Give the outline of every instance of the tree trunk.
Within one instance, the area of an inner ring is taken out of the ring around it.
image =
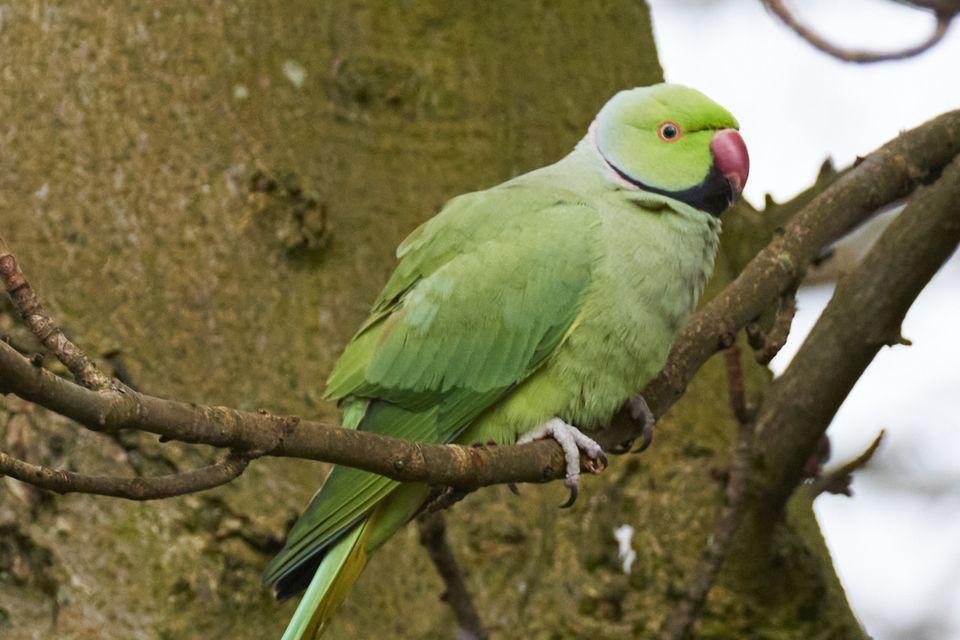
[[[661,80],[647,8],[636,0],[603,2],[323,2],[300,0],[288,2],[165,2],[147,10],[126,2],[14,3],[0,11],[0,40],[7,65],[1,77],[2,229],[37,289],[73,337],[127,382],[155,395],[317,416],[334,410],[319,400],[325,375],[394,265],[393,250],[402,238],[452,196],[491,185],[563,156],[582,135],[596,110],[617,90]],[[259,585],[259,572],[327,471],[325,465],[274,459],[258,461],[235,483],[200,495],[143,504],[79,495],[51,497],[4,477],[0,494],[0,635],[6,638],[277,638],[294,607],[276,604]],[[561,512],[562,486],[526,487],[518,498],[500,486],[474,493],[448,513],[449,534],[493,638],[650,637],[658,634],[696,564],[723,500],[722,476],[735,438],[722,365],[711,362],[659,428],[654,446],[641,457],[621,456],[600,478],[590,478],[576,507]],[[698,633],[705,638],[863,638],[849,609],[807,501],[793,500],[786,522],[771,532],[745,528],[711,596]],[[409,526],[376,556],[332,626],[330,638],[452,637],[454,617],[438,599],[443,588]],[[94,435],[10,396],[0,406],[0,447],[36,462],[93,472],[161,473],[201,464],[212,457],[140,435]],[[758,234],[729,234],[713,288],[728,280]],[[625,574],[612,530],[626,523],[634,528],[635,563]],[[30,349],[8,308],[3,310],[0,329]],[[760,393],[768,375],[756,367],[748,375],[749,392]]]

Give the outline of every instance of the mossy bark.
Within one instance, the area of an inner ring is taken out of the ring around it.
[[[163,2],[148,8],[127,2],[13,3],[0,11],[0,41],[6,63],[0,78],[1,229],[36,287],[71,335],[128,382],[151,393],[204,402],[313,415],[333,412],[318,399],[326,372],[394,265],[392,250],[407,233],[453,195],[487,186],[560,157],[576,142],[603,101],[618,89],[661,79],[646,6],[633,0],[602,2],[325,2],[298,0],[290,2]],[[0,635],[6,638],[261,638],[278,636],[294,605],[276,605],[259,586],[259,571],[327,470],[323,464],[261,459],[228,488],[147,505],[87,496],[50,497],[5,478],[0,493]],[[721,366],[713,361],[659,427],[656,445],[642,457],[620,457],[602,477],[589,480],[578,505],[561,513],[562,486],[526,487],[519,498],[499,486],[471,496],[449,512],[450,535],[493,637],[654,637],[680,593],[710,531],[724,491],[710,473],[727,465],[734,433]],[[703,638],[860,638],[808,504],[797,500],[777,532],[775,557],[732,557],[700,625]],[[409,527],[375,558],[334,624],[329,637],[452,637],[453,618],[438,598],[443,588]],[[213,456],[128,434],[111,438],[85,432],[8,396],[0,409],[1,446],[34,462],[98,472],[161,473],[204,463]],[[728,234],[717,282],[729,279],[758,233]],[[638,558],[628,576],[622,570],[612,529],[631,524]],[[29,347],[8,310],[0,315],[2,330]],[[749,384],[755,393],[766,383],[765,371],[753,370]]]

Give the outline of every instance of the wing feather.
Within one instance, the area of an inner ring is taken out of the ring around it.
[[[440,214],[420,227],[398,248],[400,263],[374,304],[371,315],[344,351],[328,381],[327,396],[333,399],[369,399],[369,405],[357,428],[432,444],[453,441],[473,420],[533,372],[554,352],[575,320],[599,257],[597,213],[570,194],[558,199],[557,192],[527,187],[501,187],[454,199]],[[292,530],[285,546],[268,567],[263,581],[273,584],[312,559],[398,485],[393,480],[355,469],[337,466]]]

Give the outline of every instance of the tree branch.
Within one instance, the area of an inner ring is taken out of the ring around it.
[[[775,357],[786,343],[797,308],[796,303],[796,285],[781,296],[778,302],[771,326],[769,330],[764,331],[759,322],[751,322],[746,327],[746,333],[749,344],[755,351],[755,358],[758,363],[765,366]]]
[[[0,342],[0,391],[12,393],[72,419],[95,431],[137,429],[160,435],[162,439],[206,444],[255,455],[301,457],[357,467],[399,480],[469,488],[504,482],[537,482],[563,477],[565,470],[559,445],[549,441],[489,449],[418,443],[361,431],[335,428],[330,422],[192,404],[154,397],[117,384],[96,392],[64,379],[34,365],[8,345]],[[702,364],[729,338],[757,317],[791,287],[821,250],[878,208],[909,194],[918,184],[935,175],[960,151],[960,110],[943,115],[902,135],[870,155],[802,209],[779,235],[750,262],[738,278],[691,319],[675,345],[663,370],[642,392],[655,416],[662,416],[679,397]],[[598,437],[607,450],[638,438],[644,426],[631,419],[628,411],[621,411],[612,425]]]
[[[885,52],[876,52],[848,49],[835,45],[798,21],[781,0],[760,0],[764,5],[786,25],[815,48],[833,57],[843,61],[863,64],[906,59],[920,54],[928,50],[940,42],[946,33],[956,13],[955,9],[948,11],[939,9],[935,11],[936,25],[930,36],[920,44],[897,51]]]
[[[728,393],[732,412],[739,425],[751,422],[751,408],[746,399],[746,391],[741,359],[741,351],[738,344],[734,344],[724,351],[724,355],[728,381]]]
[[[168,498],[198,492],[226,484],[240,476],[249,464],[249,458],[231,455],[218,463],[190,471],[153,477],[124,478],[120,477],[87,475],[31,464],[0,452],[0,476],[6,475],[39,488],[62,494],[73,492],[108,496],[140,501]]]
[[[486,640],[489,636],[480,618],[468,589],[460,567],[446,537],[445,521],[442,512],[432,511],[419,516],[418,521],[420,543],[427,551],[445,585],[445,591],[441,597],[451,607],[460,628],[457,638],[461,640]]]
[[[744,509],[749,479],[751,454],[755,431],[755,427],[743,398],[743,381],[740,359],[740,350],[734,346],[726,351],[727,363],[731,400],[738,423],[738,432],[724,496],[724,503],[717,517],[713,530],[704,547],[701,558],[683,595],[668,617],[664,640],[684,640],[689,637],[700,614],[729,549],[731,541],[740,525]]]
[[[49,316],[20,269],[15,258],[9,250],[4,240],[0,236],[0,278],[7,293],[24,322],[44,347],[50,350],[82,386],[95,390],[106,389],[110,384],[110,380],[85,353],[66,336],[62,330]]]
[[[801,480],[804,463],[820,441],[832,416],[880,347],[900,342],[899,324],[914,299],[960,241],[960,220],[956,207],[960,199],[960,156],[956,157],[932,186],[921,188],[859,266],[838,285],[837,292],[815,328],[783,376],[773,384],[754,427],[745,405],[738,350],[731,348],[726,351],[731,402],[741,427],[722,509],[685,594],[669,616],[665,640],[682,640],[690,636],[735,534],[742,522],[749,501],[758,497],[769,512],[779,514],[787,498]],[[836,485],[848,486],[850,473],[867,462],[881,443],[882,433],[865,453],[813,485],[814,494]],[[755,433],[764,435],[754,446],[766,455],[750,453]],[[753,472],[755,467],[768,471],[766,477]],[[752,495],[751,486],[761,490]],[[786,468],[783,478],[776,475]]]
[[[810,497],[815,498],[825,492],[833,494],[851,496],[852,492],[851,486],[853,473],[862,468],[871,460],[881,444],[886,433],[882,429],[870,446],[855,458],[835,469],[827,472],[814,479],[809,488]]]
[[[901,343],[900,326],[906,313],[919,293],[960,243],[960,160],[959,156],[953,160],[934,184],[920,189],[911,199],[904,210],[889,226],[858,266],[838,283],[834,296],[785,372],[773,384],[758,418],[758,431],[766,434],[757,451],[757,463],[763,474],[761,481],[768,506],[778,510],[801,480],[805,461],[825,431],[836,411],[881,347]]]

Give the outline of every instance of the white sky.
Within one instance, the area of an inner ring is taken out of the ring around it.
[[[900,132],[946,111],[960,107],[960,24],[934,49],[913,60],[857,66],[832,59],[801,40],[763,9],[759,0],[650,0],[661,59],[668,80],[694,86],[733,112],[739,121],[751,155],[751,175],[745,193],[752,203],[761,204],[766,191],[782,201],[810,184],[825,156],[832,156],[840,167],[850,164],[857,154],[867,153]],[[888,0],[807,0],[788,4],[803,8],[794,13],[823,34],[845,44],[882,49],[893,46],[917,43],[928,35],[934,22],[928,14]]]
[[[915,342],[911,348],[884,349],[858,384],[830,427],[835,462],[855,457],[883,427],[889,436],[870,467],[855,478],[853,499],[825,495],[817,500],[817,513],[853,607],[875,640],[960,640],[960,344],[956,329],[960,312],[960,260],[955,256],[921,295],[905,322],[903,334]],[[661,59],[668,80],[696,87],[731,110],[738,118],[751,155],[751,174],[745,196],[757,205],[769,191],[778,200],[787,199],[810,184],[827,155],[843,167],[908,128],[948,110],[960,108],[960,21],[937,48],[913,60],[864,66],[839,62],[810,47],[765,11],[758,0],[650,0]],[[888,0],[795,0],[788,4],[799,18],[840,45],[884,49],[917,43],[929,34],[934,20],[927,14]],[[831,296],[830,286],[802,289],[792,339],[772,365],[781,372]]]

